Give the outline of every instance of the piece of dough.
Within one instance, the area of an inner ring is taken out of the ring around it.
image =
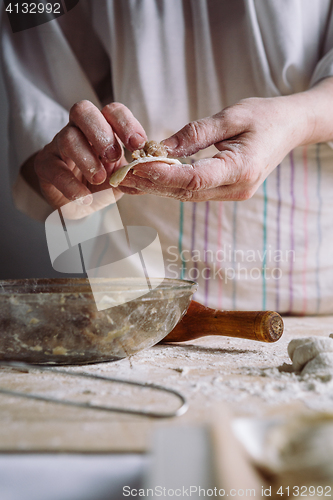
[[[134,151],[132,154],[133,160],[130,164],[126,165],[118,170],[110,177],[109,182],[112,187],[117,187],[124,179],[129,171],[137,165],[141,163],[154,162],[158,161],[170,164],[182,165],[180,161],[176,159],[168,158],[168,152],[166,147],[161,143],[154,141],[147,141],[142,149]]]
[[[288,353],[291,360],[293,361],[294,351],[295,353],[296,348],[297,348],[307,343],[309,343],[315,340],[316,337],[309,337],[305,338],[299,338],[293,339],[289,342],[288,347]]]
[[[333,352],[323,352],[319,354],[305,365],[302,371],[302,375],[309,375],[314,374],[318,377],[320,376],[333,375]]]
[[[290,487],[294,485],[331,484],[333,473],[333,421],[332,414],[316,412],[312,414],[297,413],[275,422],[270,424],[264,443],[264,451],[261,463],[273,473],[276,481]],[[319,500],[319,495],[311,498]]]
[[[183,164],[179,160],[165,157],[160,157],[149,156],[140,158],[121,168],[111,175],[109,182],[112,187],[116,187],[123,181],[127,174],[132,168],[141,163],[156,162],[162,162],[170,164],[181,165]]]
[[[318,370],[320,367],[320,363],[322,363],[322,369],[327,371],[327,363],[331,360],[333,372],[333,339],[329,337],[307,337],[309,338],[293,339],[288,346],[288,353],[293,363],[293,368],[296,373],[302,371],[302,375],[306,373],[314,373],[314,369]],[[327,354],[328,357],[320,355]]]

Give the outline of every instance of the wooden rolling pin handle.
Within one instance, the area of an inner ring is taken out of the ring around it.
[[[204,306],[194,301],[192,301],[186,314],[170,334],[163,339],[163,342],[181,342],[189,340],[193,340],[205,336],[216,335],[247,339],[265,342],[276,342],[282,335],[284,326],[282,318],[278,313],[270,311],[225,311],[215,310]]]

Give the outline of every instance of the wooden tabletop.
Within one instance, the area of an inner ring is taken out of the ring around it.
[[[184,416],[172,419],[155,420],[141,417],[74,408],[0,395],[0,451],[103,452],[143,452],[149,448],[153,429],[157,426],[203,423],[207,420],[213,408],[224,402],[235,416],[263,415],[284,411],[289,407],[300,411],[304,408],[328,409],[324,398],[304,384],[296,374],[280,373],[277,368],[284,363],[290,363],[287,353],[288,342],[293,338],[319,335],[328,336],[333,330],[333,316],[319,317],[284,318],[286,332],[276,344],[267,344],[249,340],[231,339],[224,337],[210,337],[182,344],[158,345],[123,361],[65,369],[159,384],[178,390],[187,397],[190,408]],[[148,390],[139,390],[129,386],[115,385],[52,374],[32,372],[28,373],[6,368],[0,368],[0,386],[7,389],[31,392],[54,397],[94,403],[168,411],[178,405],[178,400],[163,393],[159,394]]]

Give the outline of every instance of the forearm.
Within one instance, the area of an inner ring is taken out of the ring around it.
[[[323,142],[333,141],[333,77],[329,77],[321,81],[312,88],[306,91],[288,96],[282,97],[286,106],[287,114],[287,119],[292,120],[294,124],[295,146],[298,146]]]

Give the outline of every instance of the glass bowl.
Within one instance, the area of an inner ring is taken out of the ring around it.
[[[132,355],[161,341],[176,325],[186,312],[197,286],[194,282],[182,280],[166,279],[160,285],[146,293],[146,282],[141,279],[93,279],[94,297],[88,279],[33,279],[0,281],[0,361],[18,361],[36,364],[82,364],[118,360]],[[99,292],[109,303],[120,304],[101,311],[97,310],[95,299]],[[150,282],[154,287],[154,279]],[[141,289],[142,295],[138,299]]]

